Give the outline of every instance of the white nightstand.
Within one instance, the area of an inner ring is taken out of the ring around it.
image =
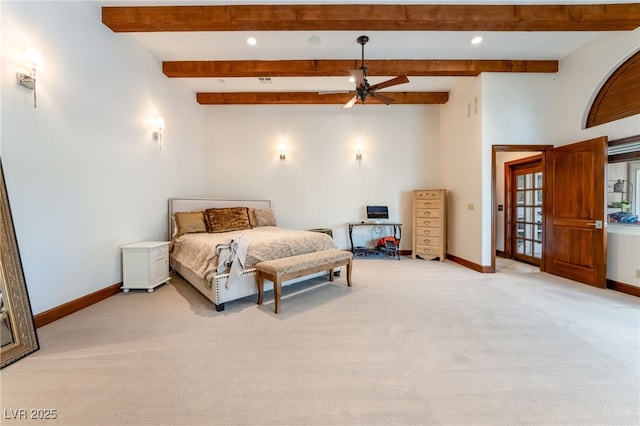
[[[153,292],[154,288],[170,280],[169,271],[169,259],[168,248],[169,242],[159,241],[152,242],[142,242],[124,245],[120,247],[122,250],[123,284],[121,288],[125,293],[132,289],[147,289],[148,292]]]

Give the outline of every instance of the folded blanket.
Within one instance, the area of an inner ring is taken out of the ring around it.
[[[246,237],[241,235],[233,238],[229,244],[218,244],[215,249],[218,259],[217,273],[224,273],[229,272],[229,277],[226,283],[226,287],[228,288],[241,276],[245,269],[245,262],[250,240]]]

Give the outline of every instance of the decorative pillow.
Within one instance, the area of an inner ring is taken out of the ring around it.
[[[188,233],[203,233],[207,231],[204,214],[202,211],[197,211],[193,212],[178,212],[174,214],[174,218],[177,230],[177,236],[182,235]]]
[[[270,208],[255,208],[254,213],[256,220],[256,226],[277,226],[276,218],[272,209]]]
[[[229,208],[213,208],[205,210],[205,216],[209,226],[208,232],[216,233],[240,230],[252,228],[250,226],[248,213],[246,207],[233,207]]]
[[[257,221],[255,214],[255,208],[249,208],[247,209],[249,220],[250,225],[252,228],[258,226]]]

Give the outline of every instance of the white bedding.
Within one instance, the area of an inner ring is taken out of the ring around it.
[[[241,235],[249,239],[249,246],[245,262],[245,269],[253,268],[259,262],[322,250],[336,248],[336,244],[330,236],[323,233],[287,229],[271,226],[264,226],[245,230],[220,233],[198,233],[182,235],[174,240],[172,256],[184,266],[190,269],[199,277],[211,283],[217,273],[218,259],[216,252],[216,244],[228,244],[233,238],[237,238]]]

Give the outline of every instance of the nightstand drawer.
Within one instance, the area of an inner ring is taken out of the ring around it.
[[[168,258],[168,246],[160,246],[162,247],[158,247],[150,249],[149,250],[149,255],[152,261],[158,260],[161,259]]]

